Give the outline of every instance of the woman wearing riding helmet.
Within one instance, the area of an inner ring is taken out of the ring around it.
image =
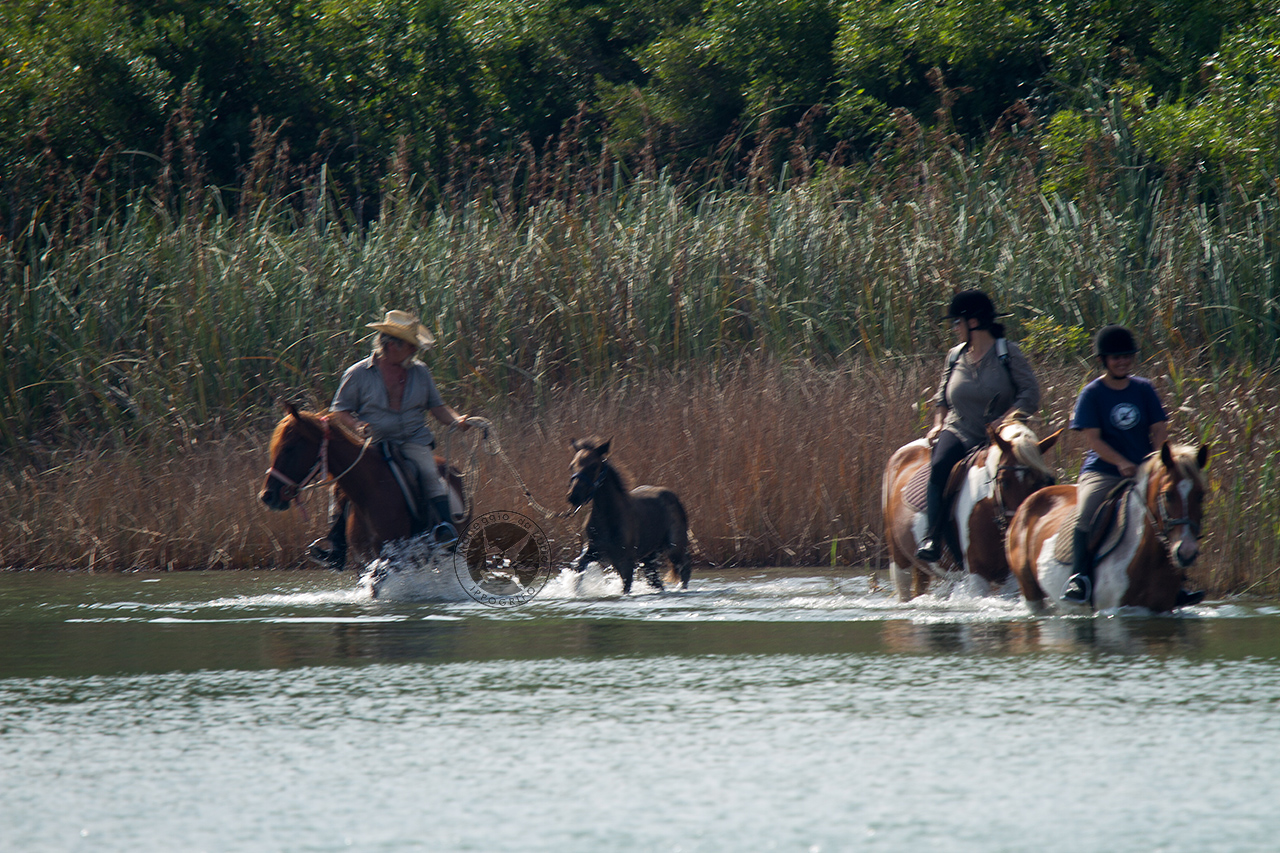
[[[1034,414],[1040,404],[1040,387],[1028,361],[1018,346],[1008,341],[992,300],[981,290],[965,290],[954,295],[945,318],[950,320],[957,343],[948,353],[941,382],[932,400],[935,407],[935,422],[927,437],[932,446],[926,510],[927,520],[925,538],[920,542],[916,557],[925,562],[934,562],[941,557],[943,525],[946,519],[945,490],[952,468],[975,448],[988,442],[987,427],[1015,409]]]
[[[1070,426],[1083,434],[1088,448],[1077,482],[1077,519],[1072,534],[1073,566],[1060,598],[1071,603],[1086,604],[1091,601],[1093,560],[1089,542],[1093,518],[1108,495],[1122,482],[1135,476],[1139,464],[1168,440],[1168,416],[1150,380],[1131,375],[1138,348],[1130,329],[1114,324],[1102,327],[1094,337],[1094,353],[1103,368],[1103,373],[1088,383],[1078,397]],[[1199,602],[1204,596],[1204,591],[1190,592],[1179,590],[1177,607]]]

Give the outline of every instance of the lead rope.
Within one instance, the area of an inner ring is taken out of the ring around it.
[[[476,482],[478,481],[479,467],[476,462],[481,446],[489,456],[499,456],[518,484],[527,502],[547,519],[564,518],[573,514],[576,510],[554,512],[540,504],[533,496],[526,483],[501,445],[491,421],[482,417],[470,416],[466,421],[480,428],[482,435],[481,440],[472,446],[469,462],[463,470],[463,478],[467,516],[471,514]],[[449,447],[454,429],[449,429],[445,436],[445,457],[449,458]]]

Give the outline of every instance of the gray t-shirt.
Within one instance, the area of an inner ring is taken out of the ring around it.
[[[1017,345],[1006,340],[1009,358],[1008,369],[1000,361],[996,346],[992,345],[977,364],[972,362],[964,344],[960,344],[949,351],[946,364],[950,363],[952,355],[960,353],[948,380],[946,366],[932,401],[934,405],[947,405],[949,410],[943,426],[971,447],[987,442],[986,427],[1013,407],[1033,415],[1038,409],[1040,402],[1040,388],[1028,360]]]
[[[391,410],[386,388],[374,359],[371,355],[348,368],[344,373],[331,404],[331,410],[348,412],[368,424],[374,440],[387,440],[429,445],[434,443],[434,437],[425,420],[426,411],[445,404],[427,366],[416,358],[409,364],[400,409]]]

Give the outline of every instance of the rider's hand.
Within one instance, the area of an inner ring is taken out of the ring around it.
[[[931,445],[935,443],[938,436],[942,429],[942,425],[935,425],[930,429],[926,435],[926,442]]]
[[[468,421],[470,415],[462,415],[455,421],[452,426],[464,432],[470,428],[470,425]]]
[[[1126,462],[1118,466],[1121,475],[1126,478],[1132,478],[1136,476],[1137,470],[1137,466],[1131,462],[1126,461]]]

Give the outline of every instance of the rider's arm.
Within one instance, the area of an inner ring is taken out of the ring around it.
[[[459,414],[451,407],[447,405],[441,405],[430,408],[430,413],[440,422],[449,426],[454,426],[463,431],[469,429],[468,416]]]
[[[1152,424],[1150,430],[1150,435],[1152,446],[1156,451],[1160,450],[1168,439],[1169,432],[1167,421],[1159,421]]]
[[[350,412],[341,410],[330,411],[330,417],[349,431],[356,434],[360,433],[360,428],[361,424]]]
[[[1131,477],[1136,474],[1137,466],[1122,455],[1101,438],[1101,428],[1083,428],[1081,432],[1089,448],[1093,451],[1103,460],[1115,466],[1124,477]]]
[[[948,407],[938,404],[935,408],[935,415],[933,427],[929,431],[926,436],[927,441],[933,442],[942,429],[947,415],[949,411]]]

